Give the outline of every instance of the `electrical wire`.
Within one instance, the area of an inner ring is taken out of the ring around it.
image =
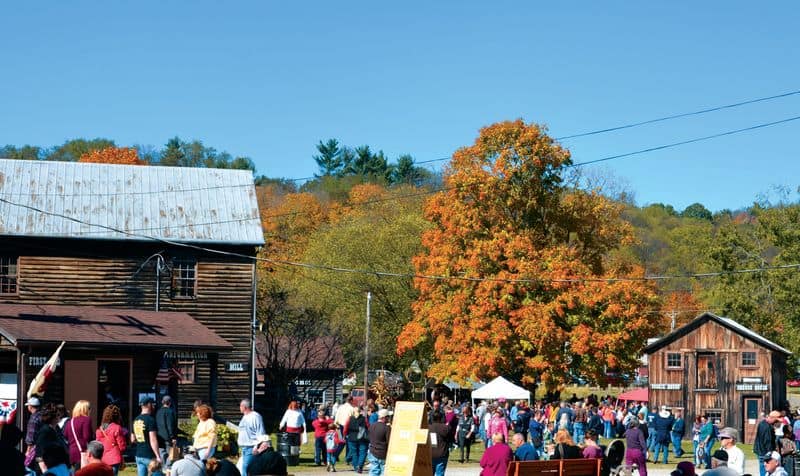
[[[603,282],[607,283],[626,282],[662,281],[673,279],[694,279],[743,274],[761,273],[770,271],[796,269],[800,268],[800,263],[735,270],[678,275],[603,278],[599,277],[585,277],[561,279],[554,278],[536,279],[515,279],[475,277],[460,275],[450,276],[358,269],[272,259],[205,247],[122,230],[110,226],[92,223],[62,214],[51,212],[27,205],[15,203],[0,197],[0,202],[23,208],[50,216],[54,216],[85,225],[104,229],[132,237],[155,241],[177,247],[192,249],[208,253],[307,269],[321,270],[342,273],[369,275],[379,277],[385,277],[411,279],[422,279],[443,281],[490,282],[520,284],[534,284],[543,282],[558,283],[570,283]]]

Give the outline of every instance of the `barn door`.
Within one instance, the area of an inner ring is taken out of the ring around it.
[[[757,423],[758,425],[759,412],[762,407],[762,397],[743,397],[743,418],[744,436],[743,443],[752,444],[755,439]]]
[[[65,394],[64,402],[67,409],[71,411],[75,403],[79,400],[86,400],[90,402],[91,408],[92,428],[96,428],[98,421],[98,416],[97,409],[98,403],[96,398],[97,390],[97,362],[94,360],[66,360],[64,368],[65,376]]]

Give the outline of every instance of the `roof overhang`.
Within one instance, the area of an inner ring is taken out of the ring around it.
[[[112,348],[131,347],[159,350],[225,351],[233,349],[232,345],[186,313],[180,312],[160,312],[142,310],[84,306],[10,304],[0,304],[0,334],[16,347],[49,345],[65,341],[69,348]]]

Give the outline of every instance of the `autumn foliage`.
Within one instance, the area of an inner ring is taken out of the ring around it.
[[[101,163],[110,164],[133,165],[146,165],[146,162],[139,158],[137,150],[132,147],[106,147],[108,148],[96,149],[88,152],[84,154],[79,158],[79,162]]]
[[[425,252],[414,258],[415,273],[442,278],[414,280],[420,297],[413,305],[414,316],[398,336],[398,351],[402,354],[432,339],[435,351],[428,373],[436,379],[488,378],[501,374],[516,376],[527,384],[539,379],[549,388],[559,385],[573,368],[602,383],[607,369],[628,370],[635,366],[646,339],[656,334],[659,320],[651,318],[658,301],[652,284],[635,280],[605,280],[613,276],[643,277],[641,268],[611,257],[612,251],[631,241],[631,225],[619,218],[623,208],[600,195],[568,186],[563,179],[571,161],[569,152],[554,142],[539,126],[518,121],[498,123],[483,129],[473,145],[456,151],[445,177],[445,190],[430,198],[424,212],[432,227],[421,236]]]

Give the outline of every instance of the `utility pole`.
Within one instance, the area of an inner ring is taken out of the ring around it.
[[[366,403],[368,396],[368,369],[369,347],[370,321],[371,293],[368,290],[367,294],[366,317],[365,347],[364,360],[365,358],[364,367],[364,403]]]
[[[669,313],[670,318],[671,316],[671,331],[674,331],[676,326],[677,311],[673,309]]]

